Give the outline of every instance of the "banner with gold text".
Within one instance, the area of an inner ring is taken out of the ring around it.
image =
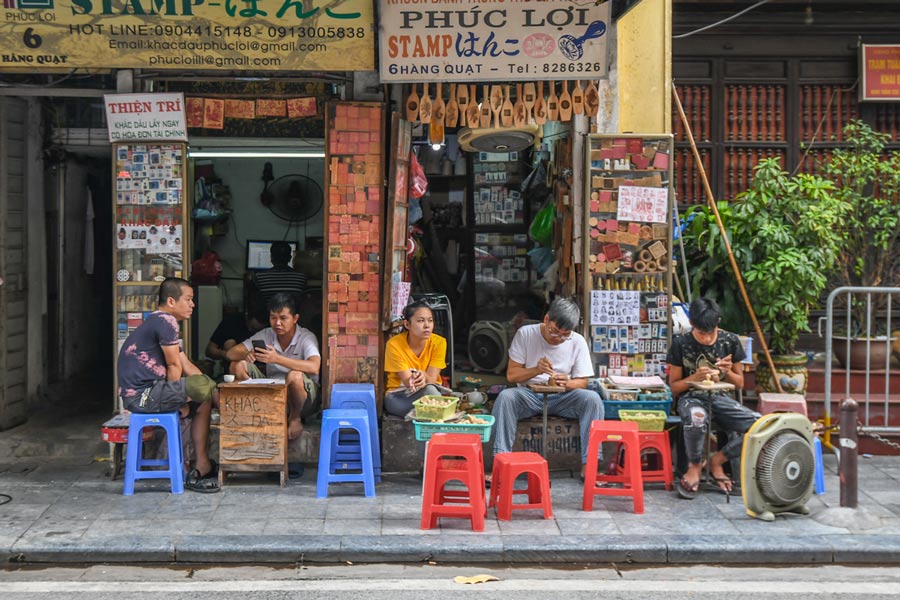
[[[379,41],[380,75],[382,82],[479,81],[600,79],[608,73],[607,41],[610,36],[610,1],[600,3],[596,0],[544,0],[539,2],[500,0],[459,1],[455,0],[383,0],[380,6]]]
[[[0,69],[38,71],[44,69],[117,68],[208,70],[362,71],[374,69],[374,18],[372,0],[3,0],[5,6],[0,14]]]

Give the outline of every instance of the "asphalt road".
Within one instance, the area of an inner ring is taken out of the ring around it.
[[[572,599],[588,598],[649,600],[716,599],[780,600],[816,597],[850,599],[900,598],[900,569],[889,567],[851,567],[828,565],[818,567],[742,568],[707,566],[621,569],[614,565],[573,565],[568,569],[523,568],[453,565],[346,565],[323,567],[297,566],[278,568],[260,566],[177,568],[98,565],[84,568],[25,567],[0,570],[0,598],[7,600],[34,599],[124,600],[133,598],[203,600],[308,598],[312,599],[445,600],[449,597],[509,598]],[[500,580],[466,586],[453,580],[458,576],[471,576],[479,574],[490,574]]]

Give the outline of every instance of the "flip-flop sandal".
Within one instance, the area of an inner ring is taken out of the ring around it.
[[[733,492],[734,482],[730,478],[726,477],[712,477],[716,483],[719,490],[723,493],[730,496]],[[722,483],[727,483],[732,488],[723,487]]]
[[[678,495],[680,498],[688,500],[692,500],[696,498],[699,492],[699,482],[692,486],[689,486],[683,477],[675,481],[675,488]]]
[[[219,466],[216,460],[210,458],[210,469],[207,474],[202,477],[202,479],[206,479],[210,478],[217,477],[219,472]]]
[[[194,492],[207,494],[220,492],[220,488],[216,479],[211,477],[203,478],[197,469],[194,469],[189,472],[184,485],[186,489]]]

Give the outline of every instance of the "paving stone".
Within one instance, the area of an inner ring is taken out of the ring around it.
[[[554,519],[544,519],[541,512],[537,510],[528,510],[526,511],[513,511],[511,520],[507,521],[497,521],[501,534],[505,536],[512,535],[555,536],[560,535],[560,531]]]
[[[420,518],[408,519],[386,519],[382,521],[382,535],[434,535],[436,536],[441,534],[440,528],[430,529],[424,530],[420,528]]]
[[[205,522],[202,534],[219,535],[263,535],[266,527],[269,522],[268,518],[255,519],[251,518],[244,519],[228,518],[219,519],[217,516]]]
[[[284,535],[321,535],[324,533],[332,535],[324,530],[329,522],[318,518],[305,519],[295,518],[286,514],[281,517],[273,517],[269,519],[262,532],[263,535],[279,536]]]
[[[623,533],[613,519],[597,519],[591,520],[568,518],[561,518],[558,514],[556,517],[556,524],[560,531],[560,535],[565,537],[579,535],[614,535]]]
[[[329,535],[339,535],[343,536],[348,535],[358,536],[376,535],[380,534],[382,529],[382,522],[380,518],[364,519],[346,519],[326,519],[324,526],[324,534]]]

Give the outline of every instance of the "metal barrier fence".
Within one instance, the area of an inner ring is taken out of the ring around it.
[[[863,398],[853,398],[859,403],[860,421],[859,432],[879,439],[879,434],[900,434],[900,426],[890,426],[890,386],[892,330],[891,321],[895,296],[900,298],[900,288],[846,286],[838,288],[831,292],[827,298],[825,345],[826,352],[825,375],[825,427],[831,426],[832,378],[832,353],[835,349],[845,357],[845,386],[843,398],[851,398],[851,370],[865,372],[865,389]],[[852,306],[864,307],[865,322],[856,330],[865,335],[864,360],[851,355]],[[838,346],[834,348],[835,304],[836,300],[841,300],[839,323],[843,323],[844,338],[838,337]],[[883,367],[884,385],[881,391],[872,389],[872,374],[881,372]],[[879,401],[883,402],[883,417],[879,419],[872,415],[872,409]],[[883,316],[884,327],[879,329],[874,305],[885,304],[877,312]],[[871,364],[873,353],[884,358],[884,363],[879,357],[876,365]],[[833,450],[830,439],[827,428],[825,443]],[[820,319],[818,335],[822,335]],[[881,330],[884,334],[878,335]]]

